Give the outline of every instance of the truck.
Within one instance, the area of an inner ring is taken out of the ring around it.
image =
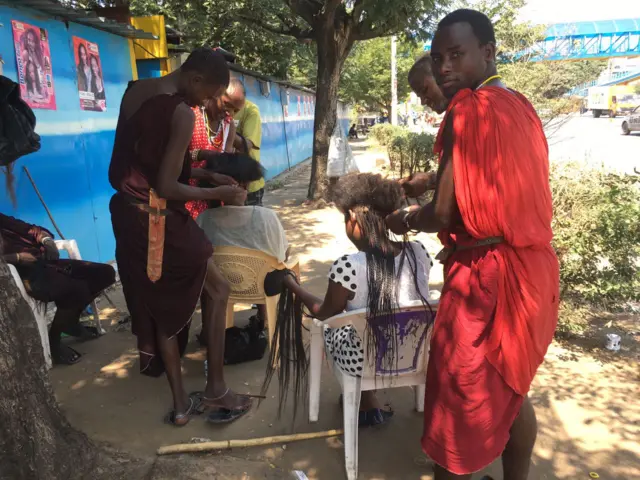
[[[589,88],[588,95],[587,108],[592,111],[593,117],[598,118],[605,113],[612,118],[618,114],[629,111],[637,105],[633,105],[634,91],[631,86],[621,85],[616,86],[596,86]]]

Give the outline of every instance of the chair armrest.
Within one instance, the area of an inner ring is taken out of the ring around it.
[[[55,242],[57,247],[59,251],[66,251],[68,254],[70,259],[75,260],[82,260],[78,246],[76,241],[72,239],[68,240],[56,240]]]

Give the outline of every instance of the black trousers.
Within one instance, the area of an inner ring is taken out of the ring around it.
[[[115,270],[110,265],[76,260],[61,259],[52,261],[41,261],[29,266],[20,266],[19,271],[28,294],[37,300],[44,302],[54,302],[58,308],[74,308],[83,309],[91,303],[102,291],[115,283]]]

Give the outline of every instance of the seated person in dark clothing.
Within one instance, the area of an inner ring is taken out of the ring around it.
[[[358,139],[358,134],[356,124],[352,124],[349,131],[349,138],[352,139]]]
[[[48,332],[53,363],[70,365],[79,361],[81,355],[72,348],[61,343],[61,337],[63,333],[84,339],[96,338],[99,334],[95,328],[79,325],[80,316],[89,304],[105,289],[115,283],[115,271],[110,265],[87,262],[79,260],[60,259],[58,251],[51,232],[41,227],[27,223],[0,213],[0,234],[4,242],[3,260],[7,263],[14,265],[22,278],[27,293],[37,300],[47,303],[54,302],[57,308],[55,316]]]

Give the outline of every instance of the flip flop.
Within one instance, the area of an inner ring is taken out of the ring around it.
[[[189,395],[189,407],[186,412],[178,413],[173,409],[167,413],[163,419],[163,422],[166,424],[178,427],[182,427],[188,424],[191,416],[199,414],[198,409],[198,401],[193,397]],[[185,419],[184,423],[180,423]]]
[[[221,408],[214,410],[210,411],[206,418],[206,422],[213,424],[223,424],[230,423],[238,419],[243,416],[250,411],[252,406],[253,402],[249,402],[248,404],[243,407],[238,408],[233,410],[225,408]]]
[[[388,409],[375,408],[368,410],[360,410],[358,414],[359,416],[358,424],[359,428],[363,428],[377,426],[385,424],[390,419],[393,417],[394,413],[389,404],[384,405]],[[339,403],[342,409],[343,407],[343,395],[340,394],[339,399]]]
[[[359,412],[359,427],[365,428],[366,427],[372,427],[382,425],[388,422],[392,418],[394,414],[393,410],[386,410],[378,408],[373,409]]]
[[[82,355],[74,349],[66,345],[61,344],[58,352],[51,352],[52,362],[58,365],[72,365],[78,363],[81,359]]]
[[[214,404],[215,401],[218,401],[226,396],[231,391],[228,388],[223,395],[215,398],[208,398],[204,396],[204,392],[193,392],[192,395],[199,399],[200,403],[198,410],[200,414],[207,409],[211,409],[207,416],[206,421],[213,424],[223,424],[233,422],[247,413],[253,405],[253,401],[249,400],[245,405],[231,409]],[[257,396],[242,394],[235,394],[239,397],[252,398],[262,398],[261,396]]]

